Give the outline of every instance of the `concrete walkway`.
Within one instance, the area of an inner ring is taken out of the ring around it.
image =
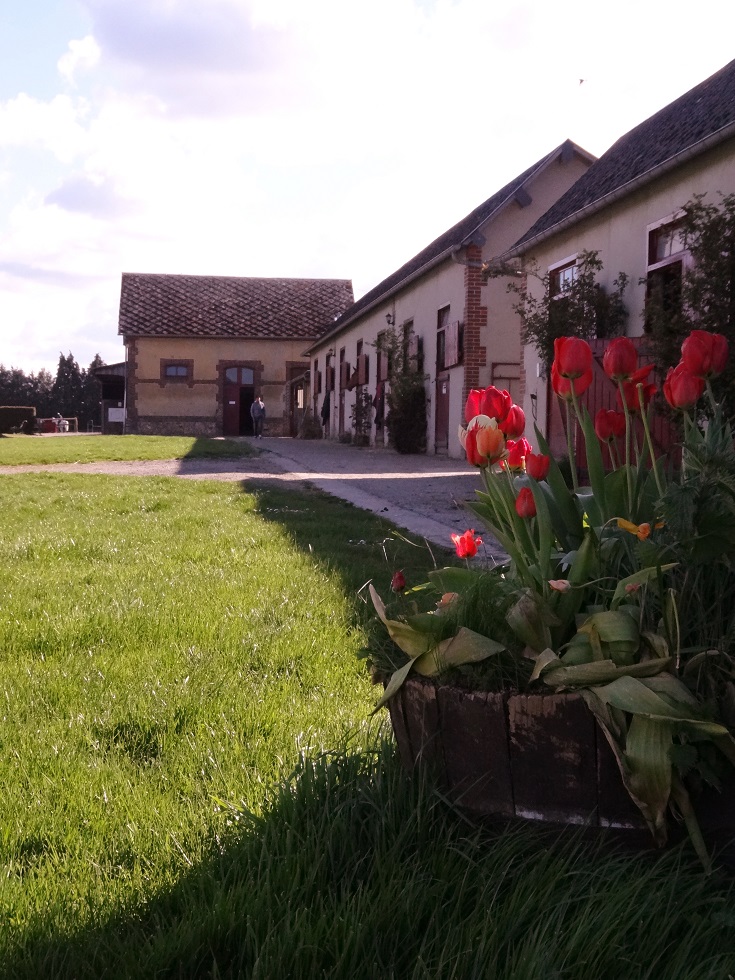
[[[270,461],[292,480],[305,481],[362,509],[375,513],[439,546],[452,547],[450,534],[474,527],[482,537],[484,529],[479,520],[466,505],[476,499],[476,491],[483,488],[479,471],[464,461],[436,455],[401,455],[390,449],[360,448],[326,440],[302,440],[286,438],[266,438],[248,441],[268,453]],[[484,534],[486,557],[502,559],[503,552],[489,534]]]

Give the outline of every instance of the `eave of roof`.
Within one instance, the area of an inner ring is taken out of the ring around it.
[[[321,335],[317,341],[304,351],[305,356],[336,337],[362,316],[370,312],[377,306],[387,302],[413,282],[427,274],[443,262],[453,259],[462,249],[474,241],[483,244],[478,238],[480,231],[488,222],[497,218],[499,214],[521,195],[525,185],[545,170],[556,159],[568,154],[576,154],[590,161],[596,160],[593,156],[570,140],[566,140],[543,158],[506,185],[444,233],[397,270],[366,293],[342,314],[331,328]]]
[[[619,139],[513,246],[493,261],[500,263],[527,253],[531,249],[691,160],[735,137],[735,60],[643,122]],[[679,139],[679,147],[649,167],[644,165],[654,154],[645,150],[667,149],[667,142],[658,138],[662,130],[668,137],[668,142],[674,145]],[[595,194],[595,185],[604,187],[613,181],[616,167],[625,174],[617,183]]]

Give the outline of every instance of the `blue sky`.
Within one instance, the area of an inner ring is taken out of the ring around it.
[[[357,298],[455,222],[568,137],[598,156],[619,136],[734,58],[735,8],[718,0],[701,0],[695,6],[636,0],[568,6],[537,0],[390,0],[206,0],[0,0],[0,363],[29,371],[55,370],[60,353],[72,352],[83,367],[98,353],[110,364],[124,356],[116,325],[122,272],[351,278]]]

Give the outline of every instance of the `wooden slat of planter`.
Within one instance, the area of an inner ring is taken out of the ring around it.
[[[402,689],[388,701],[388,707],[391,723],[398,747],[401,762],[405,770],[412,771],[416,761],[405,718]]]
[[[414,765],[425,765],[433,770],[442,784],[445,784],[445,775],[435,686],[431,681],[418,677],[408,677],[401,690],[405,721],[409,734]]]
[[[602,730],[598,726],[597,733],[598,804],[599,808],[599,822],[601,826],[638,829],[646,829],[646,824],[641,812],[631,799],[624,785],[616,759]]]
[[[454,802],[476,813],[510,815],[514,813],[508,746],[508,735],[505,711],[505,697],[501,694],[465,691],[449,686],[438,686],[437,693],[448,794]]]
[[[513,696],[508,701],[511,763],[515,811],[518,816],[555,822],[576,823],[597,822],[596,741],[595,721],[581,698],[573,694],[549,695],[542,696]]]

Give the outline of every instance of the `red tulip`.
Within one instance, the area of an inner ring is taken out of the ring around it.
[[[402,570],[398,570],[393,574],[390,587],[395,592],[399,592],[405,590],[406,582]]]
[[[726,365],[728,357],[728,342],[723,335],[700,330],[693,330],[682,344],[682,363],[688,372],[698,377],[705,378],[710,378],[721,374]]]
[[[603,356],[603,368],[607,376],[613,381],[628,380],[636,369],[638,361],[638,353],[632,341],[626,337],[617,337],[607,347]]]
[[[527,486],[520,490],[515,502],[515,508],[518,515],[522,518],[533,518],[536,514],[536,507],[532,491]]]
[[[510,440],[506,441],[506,446],[508,453],[506,460],[506,466],[511,470],[523,470],[525,457],[532,451],[532,447],[528,440],[523,437],[516,441]]]
[[[674,368],[670,368],[663,384],[663,393],[668,403],[672,408],[684,410],[692,407],[702,395],[705,385],[704,379],[692,374],[687,369],[683,361]]]
[[[514,439],[522,435],[525,428],[525,415],[522,409],[518,405],[512,404],[505,419],[499,423],[499,427],[508,439]]]
[[[461,535],[455,533],[450,536],[455,546],[456,552],[459,558],[468,558],[473,557],[477,554],[478,548],[482,543],[482,539],[478,537],[474,537],[475,533],[474,529],[468,529]]]
[[[529,476],[538,481],[544,480],[548,474],[550,466],[550,459],[549,455],[528,453],[525,458],[525,464],[526,472]]]
[[[630,379],[622,384],[623,391],[628,411],[633,412],[640,411],[640,406],[638,390],[638,384],[642,385],[643,408],[647,408],[657,390],[656,385],[647,381],[649,375],[656,367],[652,364],[641,368],[634,372]],[[623,408],[620,390],[618,390],[617,395],[618,404]]]
[[[494,386],[488,386],[483,392],[480,404],[480,409],[481,413],[495,419],[499,422],[504,421],[512,405],[512,400],[508,391],[499,389]]]
[[[552,365],[551,376],[552,388],[557,396],[567,401],[572,401],[572,385],[576,396],[583,394],[592,384],[593,374],[591,367],[580,377],[571,380],[559,374],[555,360]]]
[[[476,443],[478,430],[478,426],[471,426],[466,431],[464,442],[464,446],[467,460],[471,465],[478,466],[482,466],[486,465],[487,461],[484,457],[479,454]]]
[[[465,406],[465,421],[469,423],[473,418],[480,414],[480,401],[483,393],[481,390],[471,389],[468,395]]]
[[[585,340],[575,337],[563,337],[555,339],[554,345],[554,363],[560,376],[565,378],[574,379],[584,376],[592,367],[592,351],[589,345]]]
[[[596,414],[594,425],[596,434],[602,442],[607,442],[624,435],[626,426],[625,415],[621,412],[617,412],[613,410],[600,409]]]

